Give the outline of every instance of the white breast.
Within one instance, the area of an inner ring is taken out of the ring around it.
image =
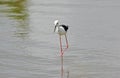
[[[66,32],[63,27],[59,26],[61,27],[57,27],[56,29],[57,33],[61,35],[65,35],[66,33]]]

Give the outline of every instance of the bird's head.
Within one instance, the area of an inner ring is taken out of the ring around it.
[[[55,26],[54,31],[55,33],[56,27],[57,27],[59,23],[58,24],[58,20],[55,20],[54,22]]]
[[[60,24],[59,23],[58,20],[55,20],[54,23],[56,25]]]

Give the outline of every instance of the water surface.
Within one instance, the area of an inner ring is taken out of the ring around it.
[[[119,78],[120,76],[120,38],[119,34],[120,24],[119,19],[120,21],[120,1],[118,0],[61,0],[12,0],[14,1],[8,0],[1,0],[0,3],[0,60],[0,77],[3,78],[61,78],[61,59],[59,51],[59,36],[53,32],[54,26],[53,21],[57,19],[63,24],[69,25],[68,37],[69,43],[69,49],[65,52],[63,60],[64,71],[63,72],[64,78],[68,77],[67,76],[67,72],[69,71],[69,77],[72,78]],[[65,41],[63,36],[63,44],[65,47]]]

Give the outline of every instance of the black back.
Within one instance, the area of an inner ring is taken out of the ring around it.
[[[68,29],[68,26],[64,25],[59,25],[61,26],[65,29],[66,33]]]

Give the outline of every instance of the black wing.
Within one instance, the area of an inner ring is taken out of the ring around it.
[[[68,29],[68,26],[64,25],[59,25],[61,26],[65,29],[66,33]]]

